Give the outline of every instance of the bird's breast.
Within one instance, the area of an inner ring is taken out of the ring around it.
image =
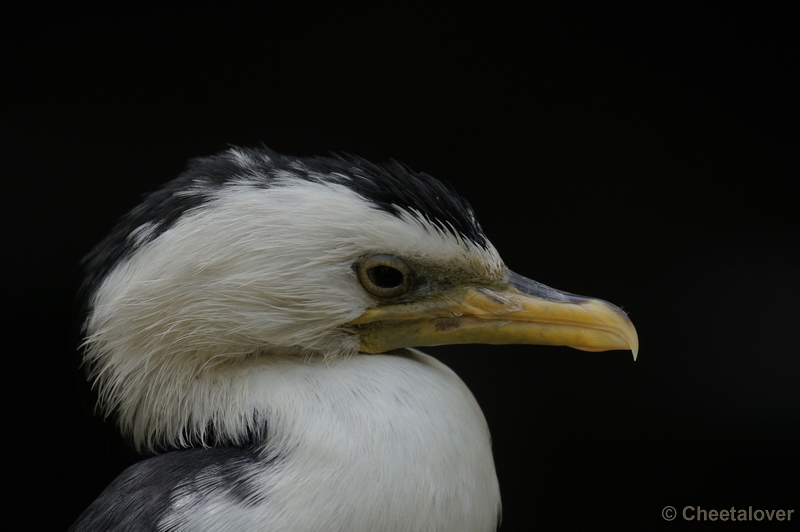
[[[259,495],[234,505],[221,494],[219,504],[205,504],[209,512],[186,505],[186,514],[173,521],[184,524],[187,530],[205,528],[218,519],[221,525],[233,518],[248,521],[255,527],[269,523],[268,530],[391,531],[433,530],[484,531],[496,530],[500,501],[488,430],[481,410],[463,382],[445,365],[417,351],[408,350],[392,355],[361,355],[338,361],[281,363],[264,372],[259,393],[268,410],[267,440],[260,452],[267,467],[252,469],[248,483]]]

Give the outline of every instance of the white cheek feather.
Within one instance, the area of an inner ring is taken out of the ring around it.
[[[292,179],[261,189],[244,177],[239,183],[218,189],[208,202],[184,214],[171,228],[139,249],[110,272],[95,292],[86,323],[85,357],[104,412],[116,412],[120,426],[139,449],[190,445],[191,441],[214,443],[214,437],[241,444],[247,437],[264,435],[269,411],[261,385],[241,376],[263,365],[268,357],[288,356],[340,358],[358,354],[358,338],[340,327],[377,303],[359,286],[353,267],[356,259],[373,253],[392,253],[407,257],[431,257],[467,270],[500,272],[504,265],[492,246],[480,247],[409,211],[399,217],[379,210],[344,185]],[[142,242],[154,228],[142,225],[128,237]],[[330,213],[338,213],[336,223],[331,223]]]

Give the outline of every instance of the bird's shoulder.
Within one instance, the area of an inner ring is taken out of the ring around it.
[[[104,530],[109,531],[152,531],[176,513],[176,505],[180,505],[181,513],[191,509],[187,505],[201,507],[207,497],[196,497],[197,493],[223,497],[232,505],[251,506],[258,503],[261,496],[256,486],[250,481],[254,470],[264,472],[275,465],[276,459],[262,456],[259,447],[242,447],[197,448],[173,451],[146,459],[131,466],[119,475],[82,514],[69,530],[74,532]],[[194,496],[185,497],[180,494],[190,494]]]

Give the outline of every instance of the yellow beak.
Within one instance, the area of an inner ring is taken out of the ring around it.
[[[481,286],[477,285],[457,286],[415,302],[392,304],[370,309],[349,324],[359,332],[362,353],[379,353],[405,347],[474,343],[491,344],[531,344],[567,346],[586,351],[631,350],[635,361],[638,351],[638,337],[634,326],[623,311],[607,302],[558,291],[509,271],[507,279],[498,286]]]

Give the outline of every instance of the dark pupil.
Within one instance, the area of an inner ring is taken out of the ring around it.
[[[376,266],[368,269],[368,277],[373,284],[384,289],[399,287],[403,282],[403,273],[396,269],[388,266]]]

